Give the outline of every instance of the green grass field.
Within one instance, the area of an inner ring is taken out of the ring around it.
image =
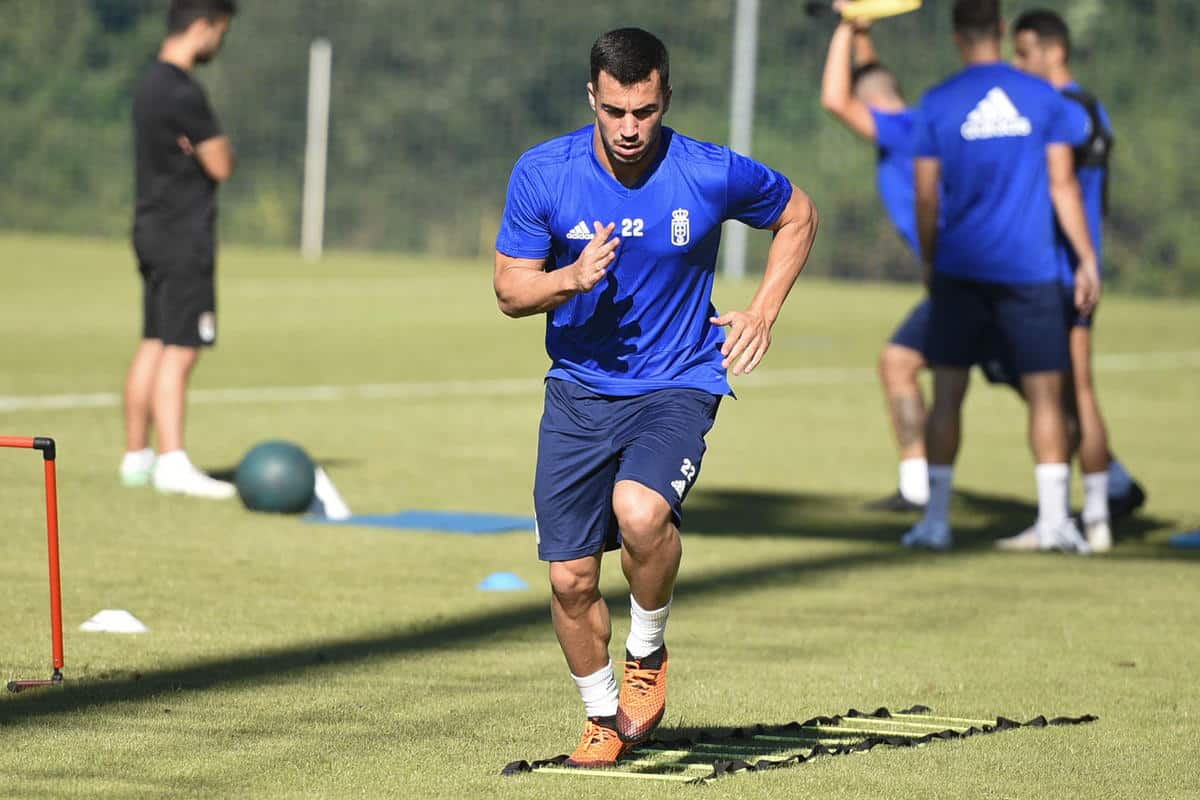
[[[918,294],[914,288],[801,281],[784,312],[766,363],[722,409],[685,526],[685,556],[671,622],[672,694],[662,735],[921,702],[954,717],[1097,714],[1100,722],[1077,728],[1017,731],[912,750],[882,750],[763,774],[726,777],[706,788],[557,775],[498,778],[506,762],[569,752],[582,728],[582,708],[549,628],[544,571],[529,534],[467,537],[327,526],[246,512],[237,504],[173,498],[117,486],[121,417],[113,401],[138,334],[139,288],[125,243],[4,237],[0,241],[7,276],[0,326],[0,434],[55,436],[59,443],[67,688],[0,698],[0,796],[28,798],[211,797],[593,797],[664,796],[875,798],[1196,797],[1200,792],[1195,743],[1200,733],[1200,560],[1165,543],[1172,533],[1200,525],[1195,485],[1200,461],[1200,301],[1107,298],[1100,318],[1098,379],[1115,449],[1150,490],[1144,514],[1118,526],[1116,552],[1091,559],[994,553],[989,540],[1018,531],[1033,518],[1033,484],[1021,407],[1010,393],[977,385],[969,399],[954,513],[960,548],[943,556],[903,552],[895,543],[911,520],[859,512],[858,505],[894,486],[894,454],[872,370],[877,347]],[[188,426],[190,454],[207,469],[229,468],[254,442],[277,437],[300,442],[323,463],[353,509],[363,513],[425,508],[528,514],[544,357],[541,320],[509,321],[494,308],[488,263],[338,254],[313,267],[286,253],[228,248],[220,263],[219,348],[201,360]],[[3,639],[0,677],[45,677],[50,667],[40,465],[32,453],[0,451]],[[78,624],[102,608],[128,608],[152,629],[140,637],[81,633]],[[515,594],[480,594],[475,584],[500,570],[517,572],[533,589]],[[604,568],[619,643],[629,624],[616,562]],[[744,303],[753,285],[718,282],[721,307]],[[318,386],[315,392],[227,391]]]

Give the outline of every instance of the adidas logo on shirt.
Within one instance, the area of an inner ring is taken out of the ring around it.
[[[566,239],[583,240],[593,240],[594,234],[585,222],[579,221],[566,235]]]
[[[993,87],[969,114],[961,129],[962,137],[969,141],[987,139],[1029,136],[1032,132],[1032,125],[1029,119],[1021,114],[1005,92],[1000,87]]]

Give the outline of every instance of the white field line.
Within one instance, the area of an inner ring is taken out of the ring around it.
[[[347,385],[321,385],[282,387],[255,387],[193,390],[189,394],[189,402],[195,404],[232,405],[372,399],[416,400],[433,398],[514,396],[540,394],[542,390],[539,375],[517,379],[491,379]],[[866,367],[831,368],[814,367],[776,370],[769,369],[735,382],[740,387],[774,387],[870,383],[876,380],[876,370]],[[1200,368],[1200,351],[1130,353],[1098,355],[1094,360],[1095,369],[1106,372],[1132,372]],[[121,395],[117,393],[90,393],[30,396],[0,396],[0,414],[25,411],[112,408],[121,406]]]

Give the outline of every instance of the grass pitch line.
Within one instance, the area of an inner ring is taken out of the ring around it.
[[[462,380],[373,384],[196,389],[189,393],[189,403],[211,405],[239,405],[373,399],[409,400],[539,395],[542,391],[540,374],[521,378]],[[738,386],[770,388],[809,385],[840,385],[876,382],[876,370],[866,367],[827,368],[821,367],[773,370],[768,367],[761,372],[736,382]],[[123,400],[118,392],[72,394],[0,396],[0,414],[27,411],[117,408]],[[1093,366],[1104,372],[1130,372],[1200,368],[1200,351],[1158,352],[1096,355]]]

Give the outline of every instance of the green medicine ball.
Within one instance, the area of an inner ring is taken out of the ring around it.
[[[314,497],[315,463],[301,447],[285,441],[269,441],[256,446],[247,453],[236,470],[235,482],[238,493],[245,507],[251,510],[280,513],[299,513],[308,509]]]

